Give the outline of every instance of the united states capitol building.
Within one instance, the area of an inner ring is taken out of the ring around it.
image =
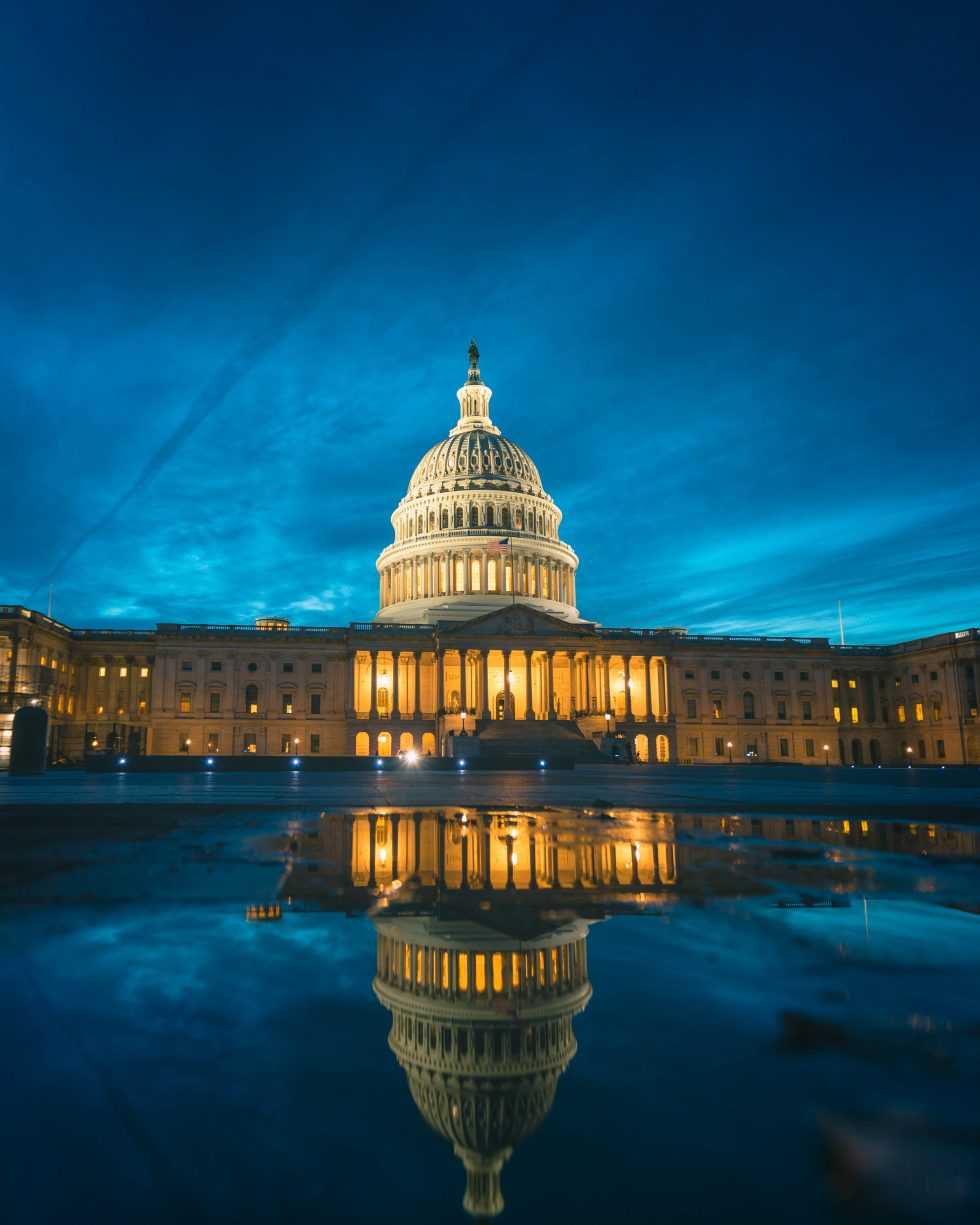
[[[476,347],[471,344],[468,377],[458,392],[458,421],[419,461],[391,518],[395,538],[378,557],[379,607],[373,620],[340,627],[299,627],[270,614],[252,625],[158,624],[154,629],[74,629],[19,605],[0,605],[0,767],[6,763],[13,712],[27,704],[42,704],[50,713],[49,760],[80,761],[86,752],[114,751],[160,755],[352,755],[558,753],[580,760],[609,756],[642,762],[933,765],[980,762],[980,630],[965,629],[898,644],[843,646],[824,638],[693,635],[678,627],[607,628],[578,611],[577,554],[562,537],[562,517],[531,458],[493,423]]]

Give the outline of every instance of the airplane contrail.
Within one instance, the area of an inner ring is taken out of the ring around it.
[[[567,27],[566,18],[586,6],[572,2],[562,5],[556,18],[536,32],[520,51],[505,62],[495,79],[475,90],[468,103],[454,115],[426,153],[416,158],[365,212],[350,234],[278,308],[263,325],[253,330],[204,386],[172,432],[143,465],[135,478],[100,517],[82,531],[49,572],[40,578],[27,597],[29,604],[40,590],[52,583],[83,546],[109,523],[137,494],[154,479],[192,435],[311,309],[327,281],[339,268],[357,254],[381,218],[403,202],[406,194],[437,161],[444,147],[458,139],[470,123],[504,87],[518,78],[532,62],[540,62],[539,52],[546,44],[552,46]]]

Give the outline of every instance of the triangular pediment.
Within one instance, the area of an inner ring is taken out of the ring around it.
[[[492,611],[451,626],[445,626],[439,630],[440,638],[478,635],[512,637],[572,637],[595,638],[595,628],[589,623],[571,623],[527,605],[516,604]]]

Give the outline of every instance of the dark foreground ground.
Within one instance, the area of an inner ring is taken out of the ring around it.
[[[549,901],[534,917],[542,929],[586,914],[591,1000],[573,1022],[578,1048],[536,1130],[515,1144],[502,1172],[502,1223],[648,1221],[774,1225],[973,1225],[980,1213],[980,772],[788,768],[594,767],[559,774],[239,776],[95,776],[73,771],[0,783],[0,1221],[46,1225],[262,1225],[291,1222],[462,1222],[463,1167],[449,1143],[426,1124],[387,1041],[391,1018],[373,994],[377,913],[355,916],[328,898],[321,911],[288,907],[276,923],[245,922],[246,906],[284,897],[287,879],[313,886],[327,866],[315,853],[334,817],[354,809],[529,809],[546,829],[560,807],[594,814],[562,818],[621,849],[639,836],[671,842],[677,876],[636,910]],[[469,917],[477,929],[507,930],[511,918],[477,895]]]

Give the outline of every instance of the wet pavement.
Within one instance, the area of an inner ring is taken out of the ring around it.
[[[453,779],[110,778],[62,775],[0,782],[0,1011],[6,1108],[0,1116],[0,1220],[42,1222],[466,1221],[750,1220],[756,1222],[974,1222],[980,1215],[980,840],[975,787],[965,774],[835,771],[817,780],[791,770],[721,778],[713,772],[597,769],[546,779],[515,775]]]

